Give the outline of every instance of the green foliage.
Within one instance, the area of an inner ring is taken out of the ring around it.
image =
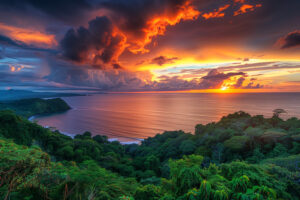
[[[258,137],[262,135],[263,135],[263,130],[261,128],[255,127],[249,127],[244,131],[245,135],[252,137]]]
[[[50,162],[49,156],[37,147],[29,147],[17,145],[3,138],[0,142],[0,171],[2,183],[0,187],[0,195],[1,199],[59,199],[87,199],[93,197],[92,199],[116,199],[123,195],[133,195],[138,185],[134,179],[122,178],[100,167],[93,161],[84,161],[82,164],[76,165],[76,163],[66,163],[66,166],[59,163]]]
[[[261,139],[264,139],[262,140],[269,142],[267,141],[271,141],[275,142],[279,140],[281,138],[287,135],[287,134],[281,131],[275,130],[267,130],[266,133],[265,131],[261,137]]]
[[[235,151],[241,151],[246,148],[246,145],[249,139],[249,137],[247,136],[233,136],[233,137],[229,139],[224,142],[224,146],[229,149]]]
[[[118,142],[109,142],[106,136],[93,136],[89,131],[71,138],[56,131],[49,130],[16,115],[11,111],[0,111],[0,136],[4,138],[0,140],[0,194],[2,199],[63,199],[67,200],[76,199],[143,199],[177,200],[194,199],[220,200],[255,199],[299,199],[300,193],[299,179],[300,145],[298,138],[300,126],[300,120],[293,118],[284,121],[277,116],[267,119],[262,116],[252,116],[243,112],[238,112],[224,117],[218,122],[205,125],[197,125],[195,135],[178,131],[169,131],[144,140],[140,145],[122,145]],[[34,105],[43,110],[45,107]]]
[[[258,163],[265,158],[264,154],[262,153],[261,152],[259,148],[255,148],[251,157],[248,157],[246,160],[251,163]]]
[[[0,175],[1,179],[0,194],[1,199],[9,199],[11,195],[15,199],[21,198],[21,195],[16,191],[23,191],[27,196],[36,197],[42,194],[45,194],[47,189],[45,185],[40,184],[40,178],[43,174],[44,169],[50,166],[50,160],[49,156],[38,148],[37,147],[29,148],[25,146],[19,146],[12,142],[8,141],[4,139],[0,139]]]
[[[191,140],[186,140],[182,142],[179,148],[182,153],[182,154],[186,155],[187,154],[192,154],[195,150],[196,149],[195,142],[194,142]]]
[[[145,185],[145,186],[137,188],[136,192],[134,196],[134,199],[137,200],[155,200],[160,199],[161,196],[162,198],[162,193],[160,187],[158,187],[154,185]]]
[[[267,163],[274,164],[278,166],[280,166],[286,168],[291,171],[299,171],[300,167],[300,154],[296,154],[298,155],[293,155],[286,157],[280,157],[269,159],[264,160],[263,163]]]
[[[250,180],[248,176],[244,175],[243,176],[235,178],[230,181],[231,186],[235,191],[240,192],[245,192],[247,189],[249,185]]]
[[[278,142],[271,152],[268,153],[267,156],[272,158],[275,157],[282,157],[287,156],[289,155],[287,151],[288,151],[287,148],[283,145],[279,143]]]
[[[0,110],[10,109],[21,115],[25,117],[29,117],[34,115],[45,114],[49,114],[59,112],[63,112],[69,110],[70,108],[68,104],[60,98],[47,99],[43,99],[36,98],[32,99],[27,99],[12,101],[7,102],[3,103],[4,102],[0,103]]]

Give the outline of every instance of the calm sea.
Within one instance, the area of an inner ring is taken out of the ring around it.
[[[108,136],[112,140],[117,139],[122,142],[130,142],[149,137],[167,130],[182,130],[193,133],[195,125],[199,123],[205,124],[210,122],[217,121],[223,116],[233,112],[241,110],[254,114],[261,114],[268,117],[272,115],[272,110],[278,108],[284,108],[288,113],[283,118],[295,116],[300,118],[300,93],[274,93],[252,94],[151,94],[147,93],[131,94],[99,94],[91,96],[84,96],[68,97],[62,98],[73,108],[67,112],[48,116],[42,116],[35,118],[40,125],[54,127],[64,133],[69,134],[79,134],[89,130],[94,135],[100,134]]]

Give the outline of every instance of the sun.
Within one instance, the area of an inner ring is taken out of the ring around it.
[[[223,86],[219,89],[223,91],[224,91],[228,89],[228,87],[227,86]]]

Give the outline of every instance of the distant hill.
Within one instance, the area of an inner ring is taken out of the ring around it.
[[[43,114],[48,114],[67,111],[71,108],[66,102],[59,98],[49,99],[44,99],[35,98],[31,99],[26,99],[11,101],[4,102],[0,103],[0,110],[12,110],[16,112],[16,113],[25,117],[29,117],[34,115]]]
[[[22,99],[37,98],[45,98],[58,97],[75,96],[79,96],[84,94],[65,93],[51,92],[35,92],[27,90],[0,90],[0,102],[7,101],[18,100]]]

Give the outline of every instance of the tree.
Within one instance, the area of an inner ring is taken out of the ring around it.
[[[235,136],[225,141],[224,144],[225,147],[231,149],[233,151],[239,151],[243,150],[246,146],[246,144],[249,140],[249,137],[247,136]]]
[[[281,114],[286,113],[288,113],[283,109],[277,108],[279,109],[274,109],[273,112],[273,116],[279,118]]]
[[[221,163],[223,158],[224,146],[222,143],[219,143],[215,146],[214,147],[212,151],[212,161],[214,161],[216,163]]]
[[[246,160],[251,163],[258,163],[265,158],[264,154],[262,153],[261,152],[259,148],[255,148],[251,157],[250,157]]]
[[[137,200],[159,200],[162,195],[161,188],[154,185],[148,185],[141,187],[137,188],[137,190],[134,196],[134,199]]]
[[[154,155],[150,155],[150,156],[146,158],[145,164],[146,168],[154,171],[157,173],[159,172],[160,163],[159,159],[155,156]]]
[[[1,179],[0,190],[0,198],[6,200],[11,199],[11,195],[14,195],[16,199],[27,198],[30,196],[36,199],[42,199],[46,196],[47,190],[45,186],[41,181],[43,173],[47,172],[50,166],[50,160],[49,156],[40,149],[36,147],[29,148],[24,146],[20,146],[8,141],[4,140],[0,140],[0,175]],[[30,194],[23,196],[19,193],[26,191],[26,190],[30,190],[35,191]]]
[[[195,142],[194,142],[191,140],[186,140],[182,142],[179,148],[182,153],[182,154],[187,155],[187,154],[191,154],[195,151],[196,147]]]

